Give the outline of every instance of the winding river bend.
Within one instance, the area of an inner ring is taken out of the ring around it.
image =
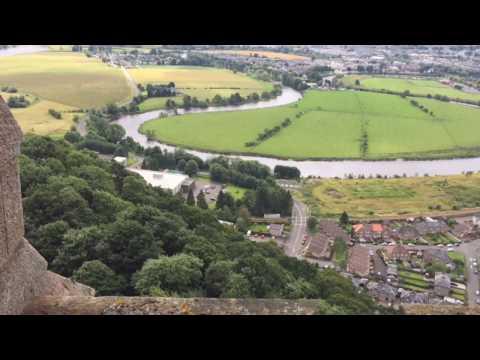
[[[392,177],[396,175],[421,176],[427,174],[431,176],[438,175],[455,175],[470,171],[480,171],[480,158],[421,161],[406,161],[402,160],[390,161],[309,161],[281,160],[267,157],[224,155],[234,158],[240,158],[246,160],[254,160],[273,168],[277,165],[294,166],[300,170],[303,176],[317,176],[326,178],[343,177],[349,174],[356,176],[362,175],[367,176],[374,176],[379,175]],[[124,127],[129,136],[146,148],[158,146],[171,152],[175,147],[155,141],[148,141],[146,136],[139,132],[139,128],[144,123],[159,118],[161,114],[173,115],[170,111],[152,111],[141,114],[125,116],[115,122]],[[179,110],[178,114],[227,111],[240,111],[273,107],[287,105],[298,101],[303,97],[300,93],[290,88],[284,88],[282,95],[273,100],[239,106],[212,107],[205,109]],[[185,150],[205,160],[220,155],[201,151]]]

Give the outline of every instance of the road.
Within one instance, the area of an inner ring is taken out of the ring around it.
[[[307,232],[307,222],[309,214],[309,210],[306,205],[294,199],[294,203],[292,213],[292,226],[289,238],[285,248],[286,255],[299,258],[301,256],[300,252],[302,244],[301,244],[303,239]]]
[[[465,255],[465,264],[467,276],[467,281],[468,301],[469,305],[474,305],[478,297],[476,295],[476,291],[479,290],[479,274],[475,275],[470,259],[473,258],[478,259],[480,256],[480,239],[468,243],[464,243],[458,247],[458,251]]]

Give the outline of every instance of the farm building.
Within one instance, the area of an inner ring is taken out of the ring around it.
[[[182,189],[183,184],[188,182],[190,180],[188,176],[182,174],[174,173],[166,171],[163,172],[146,170],[129,169],[129,171],[136,173],[143,177],[146,182],[154,187],[158,187],[165,190],[170,190],[174,194],[179,193]]]

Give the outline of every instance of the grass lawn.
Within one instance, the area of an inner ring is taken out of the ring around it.
[[[312,209],[312,213],[318,215],[339,217],[344,210],[352,217],[357,217],[415,215],[436,212],[450,211],[454,208],[459,209],[480,207],[480,173],[469,176],[462,175],[389,179],[372,179],[338,180],[333,179],[317,180],[306,185],[298,192],[298,196]]]
[[[424,239],[428,241],[429,244],[435,245],[442,244],[446,245],[449,244],[453,244],[457,242],[453,237],[447,234],[429,234],[425,236],[424,235]]]
[[[372,77],[365,75],[351,75],[343,77],[342,81],[345,85],[352,86],[356,86],[355,81],[359,79],[361,88],[370,89],[381,90],[383,89],[398,92],[402,92],[409,90],[411,94],[426,95],[442,95],[454,98],[469,100],[480,100],[480,94],[468,93],[443,84],[435,80],[431,80],[384,77]]]
[[[35,95],[42,99],[60,103],[69,106],[82,108],[99,107],[111,102],[118,102],[123,101],[130,97],[130,90],[125,77],[120,69],[110,67],[104,64],[99,59],[88,58],[83,54],[63,52],[45,52],[36,54],[20,55],[0,58],[0,86],[14,86],[23,92]]]
[[[476,136],[480,131],[480,110],[428,99],[417,100],[435,113],[433,117],[410,104],[409,100],[393,95],[348,91],[321,91],[311,90],[306,93],[304,98],[297,104],[275,108],[246,111],[192,114],[151,121],[143,125],[142,130],[153,130],[157,138],[165,142],[196,149],[243,154],[257,154],[283,158],[304,159],[321,159],[358,158],[373,159],[423,158],[448,157],[480,152],[480,139]],[[292,124],[267,140],[254,147],[247,147],[245,144],[256,139],[259,133],[278,125],[286,118],[291,118]],[[368,148],[366,153],[362,151],[360,139],[363,132],[368,135]],[[296,114],[302,114],[298,119]]]
[[[268,233],[268,230],[267,225],[263,224],[254,224],[248,229],[255,233]]]
[[[410,271],[399,271],[399,277],[400,283],[402,288],[406,288],[411,289],[417,291],[423,291],[428,290],[432,286],[424,278],[422,274],[417,273]]]
[[[230,194],[232,195],[235,200],[239,200],[243,198],[247,190],[247,189],[232,185],[228,185],[226,188],[226,191]]]

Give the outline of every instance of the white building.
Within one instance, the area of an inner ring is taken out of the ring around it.
[[[129,169],[129,171],[136,173],[143,177],[146,182],[154,187],[158,187],[165,190],[171,190],[174,195],[180,192],[182,185],[190,178],[187,176],[182,174],[165,171],[162,172],[158,171],[143,170],[133,169]]]
[[[127,166],[128,159],[125,157],[119,157],[119,156],[114,158],[114,161],[120,164],[120,165]]]

